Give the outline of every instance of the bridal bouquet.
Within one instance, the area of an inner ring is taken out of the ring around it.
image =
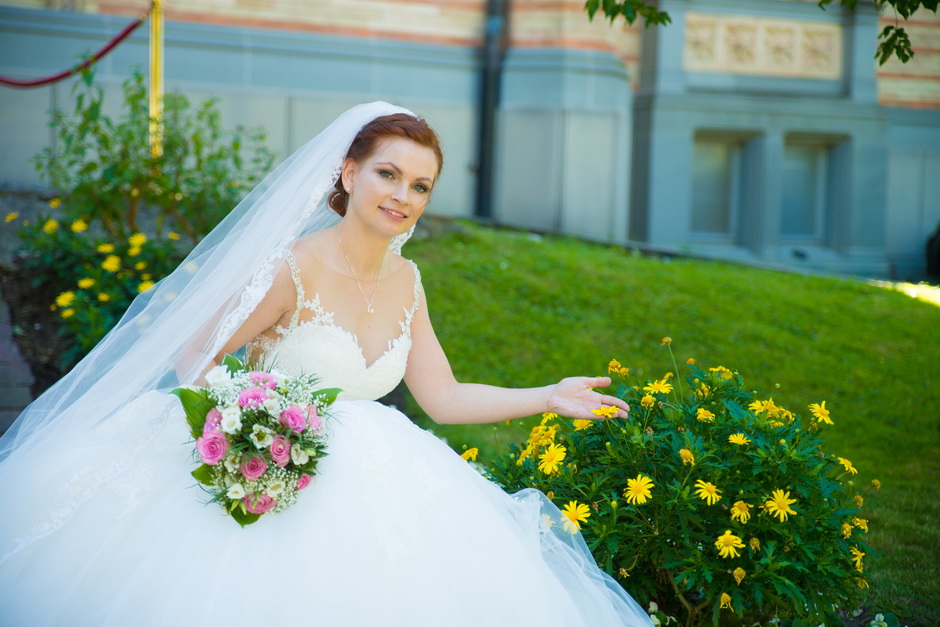
[[[323,425],[327,412],[340,390],[335,388],[316,389],[316,378],[309,375],[287,376],[276,372],[251,367],[227,355],[225,360],[206,374],[207,388],[180,387],[171,392],[181,400],[195,443],[195,456],[203,462],[192,474],[233,519],[242,526],[254,523],[266,513],[282,511],[295,503],[300,493],[311,481],[320,458],[324,456],[326,447]]]

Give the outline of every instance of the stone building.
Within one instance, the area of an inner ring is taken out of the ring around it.
[[[505,0],[505,22],[487,15],[487,0],[166,0],[166,84],[196,99],[219,96],[225,124],[263,125],[271,147],[285,157],[345,108],[362,101],[386,99],[420,112],[442,133],[447,163],[430,211],[451,216],[487,215],[498,223],[545,231],[561,231],[602,241],[760,263],[902,278],[922,277],[925,242],[940,222],[940,17],[923,11],[906,24],[917,54],[911,62],[878,66],[873,58],[878,30],[895,20],[864,3],[853,13],[831,5],[823,12],[814,0],[659,0],[673,24],[652,29],[588,19],[579,0]],[[0,75],[22,78],[44,76],[68,67],[82,53],[97,49],[149,5],[143,0],[0,0]],[[51,142],[46,111],[69,103],[69,83],[29,90],[0,89],[0,187],[30,187],[40,184],[28,157]],[[100,63],[98,76],[111,95],[134,69],[147,70],[147,30],[142,28]],[[481,86],[486,76],[498,77],[493,148],[481,151]],[[496,73],[484,75],[484,42],[504,23]],[[492,171],[492,188],[477,199],[481,172]]]

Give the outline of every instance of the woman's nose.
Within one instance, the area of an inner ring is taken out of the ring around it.
[[[402,204],[407,203],[409,198],[409,189],[407,183],[403,183],[395,187],[392,195],[393,199]]]

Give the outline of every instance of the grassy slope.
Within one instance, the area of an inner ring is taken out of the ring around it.
[[[567,240],[469,227],[467,231],[409,244],[406,253],[420,264],[434,325],[459,379],[511,386],[542,385],[571,374],[602,374],[612,356],[643,376],[659,377],[672,365],[659,339],[671,335],[678,360],[694,356],[700,366],[724,365],[740,371],[751,384],[796,413],[806,414],[806,404],[826,400],[837,425],[828,429],[827,450],[848,458],[860,469],[859,482],[879,477],[884,489],[865,504],[874,542],[884,559],[868,561],[873,591],[870,606],[879,611],[895,611],[908,625],[930,625],[940,614],[940,595],[934,582],[940,581],[937,483],[940,478],[940,340],[940,308],[893,291],[851,280],[796,275],[702,261],[644,258],[616,249]],[[459,450],[465,445],[481,447],[482,461],[524,435],[527,424],[487,426],[438,426],[423,422]]]

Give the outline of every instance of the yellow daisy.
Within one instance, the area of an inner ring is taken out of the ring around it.
[[[750,441],[745,435],[741,433],[736,433],[738,434],[733,434],[728,437],[728,441],[733,444],[740,445],[746,445],[750,443]]]
[[[847,471],[851,474],[857,474],[858,471],[856,470],[850,461],[842,457],[838,457],[839,462],[845,469]]]
[[[706,409],[702,408],[698,408],[696,412],[696,417],[699,421],[706,422],[710,422],[714,421],[715,415],[710,411]]]
[[[695,459],[693,453],[688,449],[681,449],[679,453],[684,465],[687,464],[695,465]]]
[[[551,443],[547,449],[539,457],[540,462],[538,467],[541,472],[545,474],[552,474],[557,472],[560,463],[565,459],[566,453],[566,448],[555,443]]]
[[[721,499],[720,492],[714,484],[701,480],[697,480],[695,486],[697,490],[697,496],[708,503],[708,505],[713,505]]]
[[[733,504],[730,510],[732,519],[735,520],[740,520],[741,524],[746,524],[751,516],[750,511],[749,512],[751,506],[744,502],[739,500]]]
[[[734,612],[731,602],[731,597],[726,593],[722,593],[720,600],[720,609],[730,609]]]
[[[651,394],[667,394],[672,391],[673,387],[664,377],[664,379],[655,381],[644,386],[643,390]]]
[[[620,362],[613,358],[608,365],[608,372],[611,373],[619,372],[621,366]]]
[[[573,419],[573,425],[576,431],[587,429],[593,425],[595,421],[591,420],[583,419]]]
[[[739,557],[738,549],[744,548],[744,545],[740,538],[732,534],[730,530],[726,530],[726,532],[716,540],[715,545],[719,551],[720,557],[725,558]]]
[[[796,515],[796,512],[789,507],[792,504],[798,502],[794,499],[790,499],[790,493],[779,489],[773,491],[770,499],[765,502],[764,507],[770,514],[776,516],[783,522],[787,520],[788,515]]]
[[[107,271],[113,273],[118,271],[121,267],[121,259],[116,255],[108,255],[102,263],[101,267]]]
[[[851,558],[855,565],[855,569],[859,572],[863,572],[863,560],[865,553],[861,551],[856,547],[852,547],[850,550],[852,554],[852,558]]]
[[[67,308],[71,306],[74,302],[75,298],[75,293],[71,291],[66,291],[59,294],[56,298],[55,302],[58,307]]]
[[[808,406],[812,414],[819,422],[823,422],[830,425],[834,424],[830,417],[830,413],[825,406],[826,401],[819,404],[813,403]]]
[[[641,505],[651,498],[651,490],[654,486],[653,481],[648,477],[638,474],[636,479],[628,479],[628,486],[623,492],[624,496],[628,503]]]
[[[475,461],[477,458],[479,452],[478,448],[474,447],[475,448],[470,448],[465,451],[460,455],[464,460],[471,461]]]
[[[576,501],[572,500],[561,510],[564,517],[563,523],[566,530],[573,534],[580,530],[582,522],[586,522],[590,515],[589,506],[585,504],[581,504]]]
[[[655,399],[650,395],[646,393],[641,400],[641,406],[648,409],[652,407],[655,403]]]
[[[741,582],[745,577],[747,572],[743,568],[739,567],[733,571],[733,576],[739,586]]]
[[[618,416],[618,408],[614,406],[603,406],[597,409],[591,409],[591,412],[599,416],[608,418],[612,418]]]

